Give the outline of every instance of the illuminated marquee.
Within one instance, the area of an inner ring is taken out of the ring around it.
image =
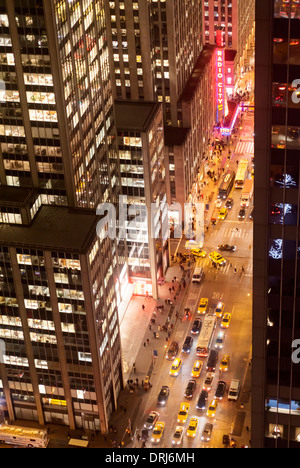
[[[217,103],[217,123],[225,116],[225,98],[224,94],[225,90],[224,83],[224,49],[217,49],[216,52],[216,81]]]

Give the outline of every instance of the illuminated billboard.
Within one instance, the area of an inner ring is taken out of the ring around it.
[[[216,48],[216,83],[217,103],[216,122],[220,122],[224,119],[225,115],[225,59],[224,48]]]

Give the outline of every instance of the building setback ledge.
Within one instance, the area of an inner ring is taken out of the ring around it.
[[[39,211],[30,226],[20,225],[10,225],[2,224],[0,230],[0,242],[2,246],[9,246],[47,250],[52,250],[75,251],[79,253],[84,253],[89,245],[91,240],[96,234],[96,225],[99,220],[94,211],[83,209],[71,209],[67,207],[55,206],[49,206],[43,205]]]

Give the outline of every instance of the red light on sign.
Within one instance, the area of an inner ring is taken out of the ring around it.
[[[217,122],[221,121],[220,120],[224,115],[224,49],[217,49],[216,52],[216,70],[217,104]]]

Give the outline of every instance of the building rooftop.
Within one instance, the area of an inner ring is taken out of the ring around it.
[[[43,205],[35,217],[31,225],[14,225],[2,224],[0,227],[0,243],[6,246],[10,246],[41,249],[44,250],[54,250],[75,251],[79,253],[84,253],[89,244],[89,241],[96,235],[96,224],[99,219],[96,215],[94,211],[84,209],[71,209],[67,207],[57,206],[49,206]]]
[[[147,101],[129,101],[115,100],[115,104],[116,126],[118,130],[128,130],[144,132],[148,130],[150,124],[161,106],[161,104],[157,102]]]
[[[233,62],[235,59],[237,55],[237,51],[233,49],[225,49],[225,61]]]
[[[184,142],[190,130],[189,128],[170,126],[165,126],[164,129],[164,136],[165,146],[181,146]]]
[[[195,66],[189,79],[178,101],[190,101],[193,97],[198,85],[200,77],[204,74],[205,68],[210,62],[212,58],[216,48],[214,45],[206,45],[203,49],[199,56]]]
[[[10,206],[14,205],[18,205],[25,206],[28,202],[35,192],[35,189],[29,188],[20,187],[4,186],[0,186],[0,206],[8,205]]]

